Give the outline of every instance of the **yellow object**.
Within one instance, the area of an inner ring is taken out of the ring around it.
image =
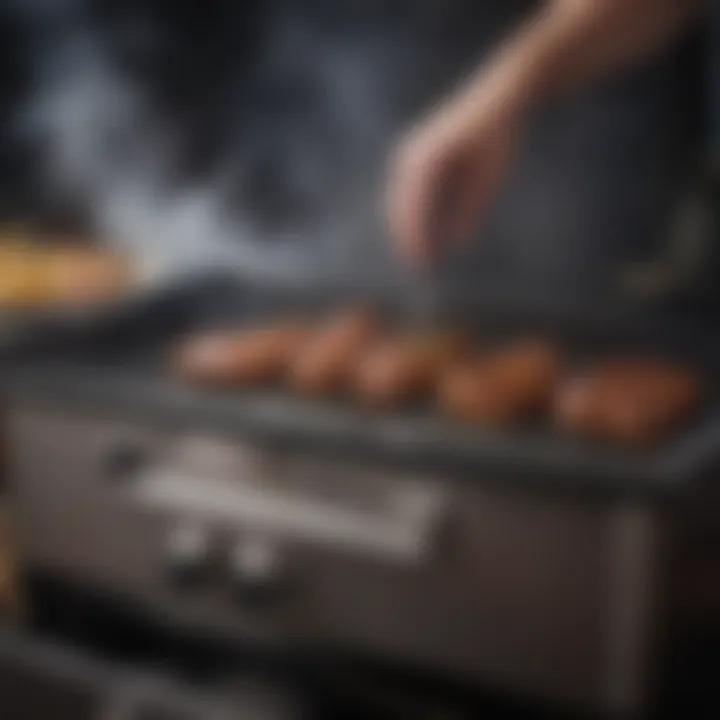
[[[52,301],[52,291],[49,276],[48,259],[25,247],[12,245],[0,247],[0,306],[18,308],[32,307],[46,304]]]
[[[45,247],[11,239],[0,243],[0,306],[9,309],[26,309],[72,305],[88,304],[116,297],[126,290],[131,281],[131,267],[124,257],[107,251],[77,247]]]

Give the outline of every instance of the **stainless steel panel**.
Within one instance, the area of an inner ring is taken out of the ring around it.
[[[208,496],[219,479],[232,485],[232,472],[244,478],[234,521],[213,522],[212,513],[202,518],[217,550],[207,574],[190,592],[176,588],[168,577],[167,543],[174,529],[188,518],[183,507],[139,508],[130,481],[110,477],[105,470],[117,448],[135,446],[153,461],[167,454],[177,438],[133,423],[31,407],[15,407],[10,412],[11,479],[23,548],[30,562],[63,571],[139,602],[168,619],[238,637],[285,643],[308,641],[331,647],[365,651],[474,682],[550,700],[560,705],[624,713],[643,704],[654,619],[656,521],[644,506],[529,494],[450,477],[404,477],[385,468],[274,453],[260,448],[243,449],[226,438],[216,454],[211,438],[184,458],[185,467],[206,468]],[[285,516],[261,528],[273,551],[273,568],[281,567],[284,579],[259,603],[235,592],[238,544],[257,536],[256,507],[246,503],[248,488],[264,508],[293,489],[312,507],[378,508],[399,489],[411,488],[419,479],[447,499],[442,512],[444,529],[428,554],[404,564],[386,556],[361,552],[332,536],[297,530],[296,520]],[[320,497],[332,498],[330,505],[317,504]]]

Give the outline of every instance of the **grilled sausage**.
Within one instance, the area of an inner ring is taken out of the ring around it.
[[[562,382],[553,400],[553,413],[557,426],[564,430],[592,434],[601,434],[604,417],[602,392],[598,388],[597,378],[591,375],[579,375]]]
[[[643,360],[629,360],[606,363],[589,370],[582,377],[572,379],[559,389],[555,404],[555,418],[558,425],[571,432],[613,441],[631,444],[646,444],[660,441],[672,430],[688,420],[697,407],[702,395],[702,381],[692,371],[672,364]]]
[[[443,376],[438,389],[439,404],[448,414],[462,421],[493,426],[504,426],[520,421],[542,409],[551,399],[562,365],[559,353],[550,344],[533,342],[512,347],[481,360],[452,368]]]
[[[326,326],[310,334],[306,344],[291,362],[289,372],[289,382],[292,387],[304,393],[318,395],[333,394],[348,389],[354,371],[363,352],[377,339],[379,332],[379,324],[373,314],[366,310],[354,310],[331,320]]]
[[[499,426],[511,423],[515,415],[514,402],[509,402],[505,387],[495,381],[493,376],[483,371],[483,366],[477,362],[454,367],[444,374],[438,388],[438,398],[440,406],[448,415],[464,422]]]
[[[175,369],[180,376],[198,382],[213,384],[247,386],[264,384],[277,379],[286,370],[288,363],[307,336],[307,331],[302,325],[287,324],[282,326],[233,332],[219,331],[194,338],[180,348],[175,359]]]
[[[470,342],[463,334],[448,333],[430,335],[391,340],[379,344],[369,352],[359,365],[355,382],[358,395],[367,404],[383,407],[393,407],[408,401],[416,399],[433,392],[439,378],[444,371],[469,353]]]

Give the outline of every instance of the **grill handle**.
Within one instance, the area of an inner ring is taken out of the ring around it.
[[[436,537],[446,515],[446,496],[438,489],[425,486],[410,487],[392,503],[392,508],[369,510],[309,497],[238,479],[228,480],[195,477],[174,471],[159,471],[146,474],[132,485],[130,491],[134,503],[143,510],[165,514],[175,518],[190,519],[235,531],[257,533],[267,537],[318,544],[405,565],[415,566],[427,562],[434,548]]]

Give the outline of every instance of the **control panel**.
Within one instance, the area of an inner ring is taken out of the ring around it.
[[[251,610],[277,603],[292,584],[292,575],[303,573],[297,564],[297,548],[305,547],[401,567],[415,568],[431,561],[448,508],[448,498],[439,486],[416,479],[390,478],[348,465],[199,436],[183,436],[166,443],[148,462],[135,466],[118,487],[119,498],[132,512],[160,522],[165,529],[164,558],[168,580],[180,591],[222,586],[239,603]]]

